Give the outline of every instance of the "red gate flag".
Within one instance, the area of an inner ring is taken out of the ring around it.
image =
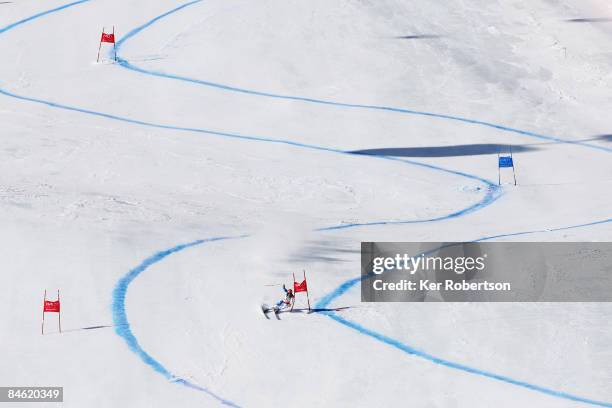
[[[60,301],[60,294],[58,288],[57,295],[57,301],[48,301],[46,298],[46,289],[44,293],[43,304],[42,319],[41,328],[41,334],[45,335],[44,334],[45,313],[47,312],[58,313],[58,329],[61,334],[61,322]]]
[[[43,312],[55,312],[59,313],[60,311],[60,301],[46,301],[45,299],[44,304]]]
[[[295,293],[302,292],[306,292],[308,291],[307,287],[307,283],[306,279],[303,279],[305,280],[300,283],[294,281],[294,291]]]
[[[102,32],[98,50],[97,61],[98,63],[100,60],[100,54],[102,43],[109,43],[113,44],[114,53],[115,53],[114,59],[116,62],[117,58],[116,48],[115,35],[115,30],[113,25],[112,32],[113,33],[106,33],[105,31],[105,27],[102,28]]]
[[[305,271],[304,269],[303,274],[304,280],[300,283],[297,282],[295,278],[295,273],[293,273],[294,287],[294,293],[296,294],[299,292],[306,292],[307,299],[308,303],[308,308],[310,312],[310,307],[309,294],[308,290],[306,276]],[[291,310],[293,310],[293,304],[292,303]]]
[[[115,42],[115,38],[114,33],[112,33],[108,34],[103,32],[101,36],[101,42],[112,43],[114,44]]]

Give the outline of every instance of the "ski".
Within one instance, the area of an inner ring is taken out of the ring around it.
[[[261,309],[263,313],[266,318],[266,319],[270,319],[269,315],[268,314],[271,310],[266,304],[262,304],[261,307]]]

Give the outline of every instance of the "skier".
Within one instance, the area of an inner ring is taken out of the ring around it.
[[[294,295],[292,289],[286,289],[285,285],[283,283],[283,289],[285,293],[285,298],[278,301],[274,307],[274,312],[277,313],[281,310],[283,310],[291,306],[294,299]]]

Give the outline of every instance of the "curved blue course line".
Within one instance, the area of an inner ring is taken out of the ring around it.
[[[0,28],[0,35],[16,27],[24,24],[28,22],[44,16],[50,14],[72,7],[77,5],[91,1],[92,0],[81,0],[63,5],[49,10],[43,11],[23,19],[8,25]]]
[[[142,361],[171,381],[203,392],[214,398],[225,405],[233,407],[239,407],[236,404],[219,396],[206,388],[200,386],[182,378],[178,378],[169,371],[158,361],[146,352],[140,345],[130,327],[125,308],[125,299],[129,285],[143,272],[155,263],[159,262],[171,254],[202,244],[225,240],[243,238],[241,237],[218,237],[195,241],[185,244],[181,244],[169,249],[158,252],[146,259],[139,265],[130,271],[118,281],[113,291],[113,301],[112,305],[113,321],[116,333],[124,339],[130,349],[142,359]]]
[[[585,142],[568,140],[558,138],[480,120],[451,115],[386,106],[349,103],[305,97],[278,94],[247,89],[204,80],[197,79],[159,71],[150,70],[134,65],[119,55],[120,49],[126,42],[137,34],[164,18],[194,4],[202,2],[202,0],[195,0],[181,5],[158,16],[130,31],[116,43],[117,60],[119,65],[127,69],[143,74],[191,83],[199,85],[221,89],[221,90],[271,98],[298,101],[309,103],[334,106],[344,108],[362,109],[384,111],[436,118],[487,127],[502,131],[554,142],[568,144],[573,144],[607,152],[612,152],[612,148],[590,144]]]
[[[276,139],[253,135],[245,135],[198,128],[192,128],[159,124],[76,107],[16,94],[0,88],[0,94],[21,100],[46,105],[54,108],[71,111],[104,118],[143,126],[176,131],[190,132],[243,140],[287,145],[294,147],[321,151],[345,155],[355,156],[355,154],[342,150],[328,147],[313,145],[282,139]],[[501,196],[502,189],[490,181],[480,177],[463,172],[447,169],[439,166],[388,156],[375,156],[359,155],[359,157],[380,160],[394,161],[417,166],[478,181],[485,184],[485,194],[483,198],[474,204],[450,214],[429,219],[419,220],[377,221],[363,223],[345,224],[328,227],[322,229],[339,229],[360,227],[365,226],[416,223],[439,221],[462,216],[491,204]]]
[[[510,377],[483,370],[432,355],[391,337],[384,335],[338,315],[332,311],[322,313],[339,323],[352,329],[361,334],[366,335],[410,355],[424,359],[433,363],[439,365],[524,388],[554,397],[595,406],[612,408],[612,403],[593,400],[561,391],[548,388]],[[543,230],[536,230],[482,237],[474,240],[476,242],[490,240],[505,237],[525,235],[537,233],[561,231],[588,227],[603,224],[612,223],[612,218],[592,222]],[[340,285],[336,289],[319,300],[314,307],[320,309],[326,309],[335,300],[344,294],[362,280],[362,276],[345,281]]]
[[[170,380],[205,392],[225,404],[235,406],[234,404],[217,396],[204,388],[173,375],[156,360],[143,350],[130,329],[125,310],[125,298],[128,287],[134,279],[152,265],[161,261],[168,256],[192,247],[221,240],[238,239],[248,237],[243,236],[202,239],[161,251],[144,260],[140,265],[133,269],[118,282],[113,293],[113,317],[114,325],[118,328],[117,333],[125,339],[132,350],[141,357],[143,361]],[[418,357],[439,365],[495,380],[545,394],[550,396],[591,405],[611,408],[612,404],[586,398],[540,386],[506,376],[483,370],[434,356],[388,336],[378,333],[350,320],[342,318],[333,312],[321,312],[341,324],[413,356]],[[479,238],[472,242],[489,240],[502,237],[533,234],[543,232],[550,232],[582,228],[600,224],[612,223],[612,217],[604,220],[545,230],[537,230],[491,236]],[[326,308],[335,300],[343,295],[360,281],[361,276],[344,282],[332,292],[318,301],[314,308]]]

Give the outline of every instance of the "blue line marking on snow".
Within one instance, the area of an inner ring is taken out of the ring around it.
[[[282,139],[276,139],[254,135],[245,135],[199,128],[193,128],[159,124],[81,108],[66,105],[36,98],[19,95],[0,88],[0,93],[20,100],[41,104],[54,108],[76,112],[132,124],[168,130],[197,133],[242,140],[280,144],[294,147],[360,157],[378,160],[386,160],[409,164],[453,175],[471,179],[485,184],[484,190],[485,194],[483,198],[475,204],[471,205],[464,209],[455,212],[448,215],[430,219],[422,220],[376,221],[364,223],[347,224],[325,228],[329,229],[342,229],[366,226],[400,224],[430,222],[453,218],[464,215],[491,204],[502,195],[502,189],[492,182],[478,176],[425,163],[388,156],[368,156],[358,155],[351,152],[333,148],[308,144]]]
[[[612,403],[593,400],[568,393],[544,387],[488,371],[479,369],[438,357],[417,349],[400,341],[367,328],[357,323],[340,316],[332,311],[322,313],[339,323],[348,327],[362,334],[366,335],[406,353],[426,360],[439,365],[499,381],[555,397],[601,407],[612,407]],[[612,218],[564,227],[542,230],[536,230],[504,234],[479,238],[472,242],[483,241],[506,237],[567,230],[587,227],[597,225],[612,223]],[[325,309],[335,300],[344,294],[362,280],[361,276],[344,282],[333,291],[322,298],[315,304],[315,308]]]
[[[0,29],[0,35],[16,27],[41,17],[75,6],[84,3],[91,1],[92,0],[80,0],[74,2],[63,5],[49,10],[43,11],[13,23],[1,28]]]
[[[593,226],[605,224],[612,223],[612,218],[586,223],[574,225],[566,227],[562,227],[550,229],[533,230],[513,233],[501,234],[477,239],[472,242],[477,242],[490,240],[507,237],[539,233],[556,232],[573,229]]]
[[[133,37],[141,31],[167,16],[175,13],[185,8],[194,4],[202,2],[202,0],[196,0],[189,2],[185,3],[162,14],[152,19],[146,23],[140,26],[133,29],[123,36],[120,40],[116,42],[116,50],[118,55],[121,46],[129,39]]]
[[[236,404],[219,396],[206,388],[200,386],[182,378],[178,378],[166,369],[163,365],[144,350],[139,343],[132,331],[128,320],[125,308],[125,298],[130,284],[143,272],[154,264],[159,262],[171,254],[205,243],[209,243],[219,241],[240,238],[242,237],[216,237],[178,245],[172,248],[158,252],[146,259],[139,265],[131,270],[118,281],[113,291],[113,301],[112,305],[113,321],[116,333],[124,339],[131,351],[140,357],[143,362],[171,381],[203,392],[214,398],[223,404],[233,407],[239,407]]]
[[[160,20],[189,6],[202,2],[202,0],[196,0],[181,5],[158,16],[138,27],[130,31],[116,43],[117,60],[120,66],[139,73],[169,79],[176,80],[233,92],[278,99],[298,101],[317,104],[348,108],[384,111],[437,118],[492,128],[501,131],[513,133],[544,140],[567,144],[573,144],[612,153],[612,148],[601,146],[579,141],[568,140],[536,133],[480,120],[451,115],[429,112],[386,106],[363,104],[348,103],[307,97],[286,95],[259,91],[227,85],[210,81],[202,80],[143,68],[132,64],[126,59],[119,55],[121,47],[131,38]]]
[[[441,358],[432,355],[414,348],[399,341],[366,328],[356,323],[341,317],[333,312],[329,312],[328,316],[334,320],[361,333],[391,346],[411,355],[422,358],[439,365],[492,379],[549,395],[555,397],[578,402],[604,407],[612,407],[612,404],[593,400],[554,390],[518,380],[505,376],[482,370]],[[317,308],[322,307],[317,304]]]
[[[439,221],[464,215],[491,204],[503,194],[501,188],[490,181],[478,176],[433,165],[389,156],[367,156],[359,155],[346,151],[333,148],[302,143],[289,140],[268,138],[263,136],[245,135],[198,128],[192,128],[159,124],[81,108],[70,106],[35,98],[18,95],[0,88],[0,94],[26,101],[46,105],[50,107],[86,114],[143,126],[176,131],[190,132],[243,140],[287,145],[294,147],[373,159],[394,161],[430,169],[453,175],[471,179],[485,184],[484,190],[486,195],[476,203],[454,213],[436,218],[421,220],[375,221],[364,223],[347,224],[326,228],[330,229],[337,229],[352,228],[364,226],[416,223]]]
[[[187,77],[141,68],[130,63],[122,57],[118,56],[117,61],[120,66],[139,73],[197,84],[234,92],[279,99],[300,101],[305,102],[347,108],[376,110],[401,113],[419,116],[424,116],[482,126],[543,140],[566,144],[573,144],[607,152],[612,152],[612,148],[591,144],[586,142],[563,139],[496,124],[484,121],[456,116],[392,107],[373,105],[344,103],[311,98],[268,93],[245,89]]]
[[[206,389],[183,379],[175,377],[163,366],[141,348],[136,338],[131,331],[125,310],[125,298],[129,284],[138,276],[152,265],[172,254],[203,243],[240,237],[219,237],[179,245],[167,250],[159,252],[148,258],[118,281],[113,294],[113,318],[119,335],[125,339],[129,347],[147,364],[170,380],[207,393],[225,405],[236,406],[232,402],[225,400]],[[422,357],[438,364],[498,380],[569,400],[612,408],[612,404],[604,403],[541,387],[438,358],[412,348],[396,340],[370,330],[329,312],[328,316],[345,325],[408,353]],[[238,135],[200,129],[187,128],[156,124],[59,104],[52,102],[17,95],[0,89],[0,93],[19,99],[48,105],[52,107],[80,112],[135,124],[175,130],[189,131],[245,139],[287,144],[348,154],[334,149],[299,144],[295,142]],[[495,128],[534,137],[566,143],[571,143],[608,151],[607,149],[580,142],[568,141],[483,122],[457,117],[430,113],[375,106],[346,104],[305,98],[285,96],[238,89],[210,83],[201,83],[225,89],[271,97],[279,97],[333,105],[395,111],[461,121]],[[15,27],[37,18],[91,0],[79,0],[32,16],[0,29],[1,34]],[[319,301],[318,305],[327,304],[344,293],[358,282],[360,278],[347,281],[329,295]],[[594,225],[610,222],[612,218],[576,226],[564,227],[551,230],[525,232],[487,237],[479,240],[491,239],[498,237],[568,229]],[[199,1],[198,0],[183,5],[160,16],[148,24],[130,32],[131,36],[163,17]],[[489,184],[489,182],[478,177],[438,168],[440,170],[477,179]],[[495,198],[495,189],[489,189],[485,200],[489,197],[491,203]],[[420,165],[424,164],[388,157],[382,158]],[[453,215],[435,219],[409,222],[425,222],[444,219]],[[472,211],[479,206],[476,204],[461,211]],[[346,226],[338,226],[320,229],[325,230],[341,228]],[[178,77],[178,79],[194,82],[199,81]],[[356,225],[375,225],[379,223],[355,224]],[[433,168],[436,166],[424,165]]]
[[[125,297],[128,286],[134,279],[152,265],[175,253],[191,247],[222,240],[246,238],[244,236],[203,239],[184,244],[159,252],[148,258],[122,278],[117,284],[113,293],[113,319],[117,333],[125,339],[132,350],[140,356],[143,361],[170,380],[205,392],[227,405],[233,405],[228,401],[224,400],[207,390],[186,380],[175,377],[140,347],[130,328],[125,311]],[[357,323],[341,317],[333,312],[321,312],[334,320],[354,330],[400,350],[405,353],[418,357],[439,365],[495,380],[545,394],[550,396],[591,405],[611,408],[612,404],[586,398],[540,386],[499,374],[476,368],[441,358],[415,348],[398,340],[371,330]],[[537,230],[483,237],[472,242],[483,241],[503,237],[574,229],[603,224],[612,223],[612,217],[604,220],[545,230]],[[323,297],[316,303],[315,308],[326,308],[336,299],[343,295],[362,280],[360,276],[349,280],[343,283],[331,293]]]

